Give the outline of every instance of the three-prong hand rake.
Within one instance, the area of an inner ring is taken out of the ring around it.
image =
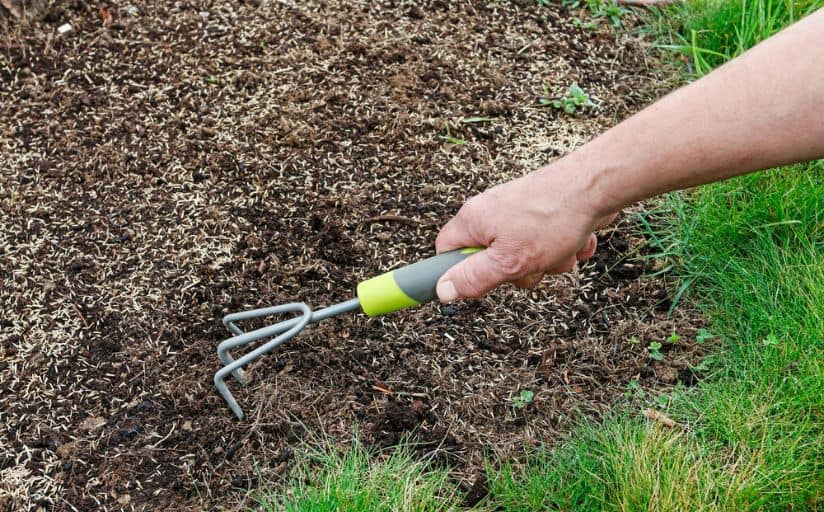
[[[215,374],[214,380],[216,387],[238,419],[243,419],[244,413],[228,388],[225,379],[231,373],[240,384],[245,385],[248,380],[242,368],[262,355],[272,351],[298,334],[310,324],[348,312],[360,309],[370,318],[428,302],[436,297],[435,288],[438,280],[447,270],[481,248],[469,248],[444,253],[383,274],[357,284],[357,298],[314,311],[306,303],[298,302],[230,314],[223,318],[223,323],[233,335],[219,344],[217,354],[224,366]],[[236,323],[241,321],[286,313],[298,313],[300,315],[245,333]],[[236,359],[231,356],[230,351],[266,338],[271,339]]]

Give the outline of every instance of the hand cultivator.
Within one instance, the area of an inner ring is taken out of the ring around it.
[[[223,317],[223,323],[234,336],[220,343],[217,353],[224,366],[214,376],[215,385],[238,419],[243,419],[244,413],[228,388],[225,379],[231,373],[239,383],[245,384],[249,381],[241,368],[263,355],[272,351],[298,334],[310,324],[348,312],[360,309],[369,317],[378,316],[431,301],[436,295],[435,289],[438,279],[452,266],[481,249],[469,248],[444,253],[383,274],[360,283],[357,287],[357,298],[314,311],[305,303],[297,302],[231,314]],[[283,314],[299,312],[298,316],[245,333],[235,322],[256,318]],[[229,351],[265,338],[273,338],[237,359],[231,356]]]

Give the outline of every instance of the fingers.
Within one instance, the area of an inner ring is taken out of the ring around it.
[[[438,282],[436,290],[439,298],[442,302],[451,302],[460,298],[479,298],[497,286],[511,280],[513,276],[505,271],[493,258],[495,249],[490,248],[472,255],[465,260],[451,268]]]
[[[442,227],[436,239],[436,252],[441,253],[446,251],[468,247],[474,247],[484,245],[484,241],[475,239],[471,235],[471,231],[463,220],[463,216],[459,214]]]
[[[600,219],[597,225],[597,228],[600,229],[605,227],[609,225],[615,220],[618,215],[618,212],[616,212],[605,216]]]
[[[570,256],[562,263],[551,268],[546,271],[546,274],[551,275],[555,275],[564,273],[570,271],[574,267],[576,263],[576,259],[574,256]]]
[[[513,282],[515,285],[521,288],[533,288],[537,286],[543,278],[545,274],[542,272],[537,273],[529,274],[521,278],[514,281]]]
[[[597,245],[597,236],[593,233],[588,237],[587,241],[583,247],[576,253],[576,259],[580,261],[586,260],[592,257],[596,251]]]

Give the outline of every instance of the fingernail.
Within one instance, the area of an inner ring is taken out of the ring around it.
[[[442,280],[438,282],[436,291],[439,298],[441,302],[451,302],[456,300],[459,296],[457,291],[454,285],[451,280]]]

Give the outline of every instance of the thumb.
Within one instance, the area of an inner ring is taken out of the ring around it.
[[[506,274],[494,260],[494,246],[474,254],[451,268],[439,279],[436,289],[439,299],[443,302],[451,302],[460,298],[479,298],[497,286],[510,280],[513,276]]]

